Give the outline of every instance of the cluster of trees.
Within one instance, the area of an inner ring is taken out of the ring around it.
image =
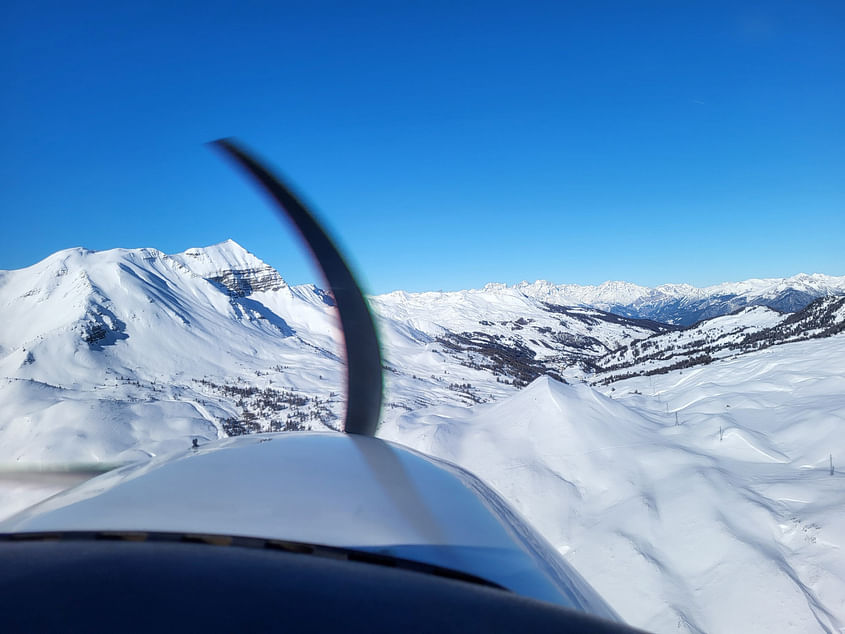
[[[783,343],[831,336],[845,331],[845,297],[822,297],[812,302],[801,310],[790,315],[779,324],[746,334],[738,341],[730,335],[738,335],[740,331],[736,330],[718,335],[707,335],[688,342],[681,346],[666,343],[659,345],[664,340],[651,338],[634,342],[607,355],[592,364],[592,368],[599,372],[612,372],[650,361],[665,361],[683,356],[684,358],[674,363],[646,371],[632,372],[611,377],[605,383],[629,377],[667,372],[676,369],[710,362],[718,351],[726,350],[738,353],[745,353]]]
[[[288,389],[279,389],[271,387],[260,388],[246,384],[242,385],[222,384],[204,378],[193,380],[222,395],[236,399],[233,404],[242,412],[240,418],[231,417],[221,421],[224,431],[231,436],[267,431],[298,431],[310,429],[310,422],[318,421],[329,426],[337,417],[330,405],[335,401],[302,395]],[[284,419],[278,415],[282,412],[286,413]]]
[[[536,359],[535,353],[519,341],[509,341],[508,346],[496,336],[478,332],[471,333],[451,333],[438,337],[437,340],[444,348],[453,352],[456,359],[464,366],[489,372],[496,376],[505,376],[513,379],[513,384],[519,386],[526,385],[538,377],[549,372],[545,365]]]
[[[450,383],[447,388],[456,392],[467,398],[474,403],[486,402],[474,392],[474,387],[469,383]]]
[[[650,368],[638,371],[634,371],[610,376],[601,381],[601,385],[607,385],[613,382],[640,376],[648,376],[667,373],[674,370],[683,369],[699,365],[703,365],[711,363],[714,359],[709,353],[702,353],[698,355],[686,357],[672,364]]]
[[[845,331],[845,297],[822,297],[812,302],[803,309],[792,314],[779,324],[771,328],[747,335],[740,344],[744,347],[758,349],[767,347],[788,341],[795,341],[832,336]]]

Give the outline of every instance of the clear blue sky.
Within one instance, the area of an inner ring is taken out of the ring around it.
[[[53,2],[5,1],[0,9],[0,213],[0,269],[24,267],[63,247],[153,246],[169,253],[233,238],[273,265],[294,284],[318,279],[290,231],[278,223],[254,187],[203,143],[222,136],[236,136],[273,162],[315,206],[373,291],[454,289],[541,278],[559,282],[594,283],[617,278],[649,285],[678,281],[702,285],[729,280],[818,272],[845,275],[845,3],[839,2],[395,2]]]

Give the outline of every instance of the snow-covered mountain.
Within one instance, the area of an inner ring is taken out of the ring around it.
[[[583,384],[562,385],[544,376],[507,400],[470,408],[438,407],[408,414],[381,427],[380,435],[465,466],[494,487],[516,506],[566,557],[629,623],[653,632],[839,632],[845,625],[845,489],[842,485],[845,444],[845,334],[775,346],[687,370],[620,381],[598,390]]]
[[[312,285],[290,287],[276,271],[231,240],[169,256],[154,249],[118,249],[96,252],[79,248],[61,251],[28,268],[0,273],[0,310],[4,323],[0,345],[0,461],[72,460],[79,462],[124,459],[140,450],[154,452],[190,437],[208,438],[260,430],[334,427],[343,412],[338,392],[343,383],[338,332],[331,295]],[[547,372],[557,376],[578,360],[596,358],[636,339],[666,331],[668,326],[623,318],[593,309],[556,307],[511,290],[493,293],[410,295],[396,293],[374,299],[385,346],[388,394],[384,417],[440,403],[468,404],[499,399]]]
[[[634,375],[651,375],[708,363],[716,359],[739,355],[763,348],[785,343],[832,336],[845,331],[845,297],[841,296],[820,297],[796,313],[784,314],[762,306],[747,307],[730,314],[705,320],[683,330],[657,334],[651,337],[635,341],[603,356],[594,362],[593,367],[596,373],[592,380],[607,383]]]
[[[542,374],[561,375],[570,366],[581,365],[633,341],[672,330],[673,326],[650,321],[621,317],[595,308],[563,306],[536,299],[512,288],[488,288],[483,290],[411,294],[400,291],[375,297],[372,301],[375,311],[384,320],[406,324],[440,345],[447,354],[465,366],[488,370],[523,386]]]
[[[807,275],[802,273],[788,278],[752,279],[741,282],[730,282],[703,288],[697,288],[687,284],[668,284],[650,288],[624,282],[606,282],[597,286],[557,285],[545,281],[525,282],[510,287],[529,296],[556,304],[590,306],[624,316],[648,319],[666,323],[687,326],[702,320],[731,313],[746,306],[765,306],[781,312],[795,312],[819,297],[845,295],[845,276],[836,277],[820,274]],[[507,288],[503,285],[487,285],[488,290]]]
[[[845,626],[844,508],[840,482],[845,418],[845,279],[814,275],[710,287],[666,286],[651,290],[620,282],[585,288],[538,283],[445,293],[392,293],[372,298],[384,347],[386,400],[379,434],[470,468],[521,510],[630,623],[658,632],[834,631]],[[130,461],[189,446],[192,438],[209,439],[254,431],[337,428],[342,414],[343,369],[332,296],[313,285],[289,286],[277,271],[232,241],[169,256],[155,249],[63,250],[28,268],[0,273],[0,477],[5,467]],[[0,489],[0,516],[65,486],[41,480]],[[669,316],[674,324],[640,318]]]
[[[263,423],[277,429],[295,426],[307,417],[316,425],[330,423],[337,416],[326,406],[342,377],[334,346],[338,337],[329,298],[315,287],[290,288],[278,273],[237,245],[231,242],[170,256],[153,249],[120,249],[98,252],[76,249],[59,252],[32,267],[0,274],[0,308],[4,326],[0,335],[0,461],[69,460],[83,462],[129,458],[136,451],[156,451],[171,442],[184,443],[184,437],[217,438],[253,421],[264,403],[279,403]],[[258,374],[275,367],[273,385]],[[308,394],[295,395],[283,386],[295,386]],[[298,403],[289,413],[288,402]]]
[[[191,437],[209,438],[261,430],[337,427],[341,414],[342,364],[332,296],[313,285],[290,287],[277,271],[232,241],[171,255],[152,249],[118,249],[96,252],[78,248],[61,251],[26,269],[0,272],[0,434],[0,461],[72,460],[78,462],[125,459],[142,451],[155,452]],[[593,287],[557,286],[542,283],[443,293],[391,293],[373,298],[384,344],[387,390],[385,420],[422,407],[444,404],[464,405],[499,400],[542,375],[579,380],[599,369],[603,379],[679,367],[761,347],[766,341],[795,339],[810,328],[810,323],[760,307],[705,322],[691,329],[622,316],[582,304],[639,306],[642,313],[655,292],[684,303],[733,293],[751,302],[805,281],[804,292],[835,292],[839,278],[799,276],[778,282],[756,281],[703,289],[677,286],[646,289],[619,282]]]

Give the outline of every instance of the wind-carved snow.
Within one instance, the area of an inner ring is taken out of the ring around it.
[[[845,491],[841,466],[830,476],[829,456],[839,465],[845,460],[845,335],[785,345],[687,371],[621,381],[598,391],[583,384],[564,385],[543,377],[507,400],[471,408],[436,408],[410,413],[380,428],[381,436],[453,461],[473,471],[507,498],[544,534],[629,623],[657,632],[838,632],[845,624]]]
[[[392,293],[372,298],[384,347],[386,394],[380,435],[465,465],[495,487],[533,522],[630,623],[658,632],[837,631],[845,622],[845,498],[840,464],[845,463],[845,334],[844,278],[813,275],[696,289],[682,284],[648,289],[621,282],[589,288],[538,283],[450,293]],[[276,271],[232,241],[169,256],[154,249],[64,250],[27,269],[0,272],[0,464],[21,466],[133,461],[228,434],[260,430],[338,428],[343,415],[343,358],[332,296],[313,285],[289,286]],[[41,482],[0,489],[2,514],[20,508],[22,498],[51,493],[57,485]],[[671,315],[679,323],[709,311],[716,317],[684,329],[624,316]],[[701,354],[701,340],[711,347],[708,360],[671,371],[670,366]],[[801,302],[791,315],[756,304]],[[577,382],[565,386],[548,375]]]

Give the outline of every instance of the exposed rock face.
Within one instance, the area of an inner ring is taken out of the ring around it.
[[[76,325],[81,331],[82,338],[92,350],[101,350],[104,345],[112,345],[117,341],[127,339],[126,324],[122,321],[110,310],[104,306],[93,306],[86,313],[85,318]]]
[[[277,271],[232,240],[228,240],[208,247],[189,249],[180,254],[166,256],[171,260],[186,268],[196,275],[204,278],[226,289],[230,297],[246,297],[256,292],[280,290],[288,285]]]
[[[248,296],[255,292],[268,291],[275,291],[284,288],[287,284],[275,269],[268,265],[253,269],[224,271],[219,275],[208,278],[212,281],[226,288],[232,297],[243,297]]]

